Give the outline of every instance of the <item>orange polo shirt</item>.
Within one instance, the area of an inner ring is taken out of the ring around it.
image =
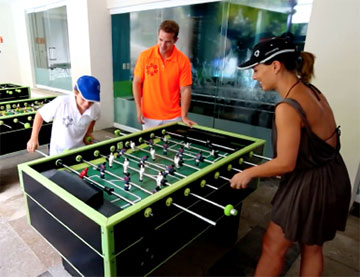
[[[157,44],[141,53],[134,69],[134,75],[138,77],[142,80],[142,101],[141,105],[143,114],[147,118],[159,120],[167,120],[181,116],[180,97],[180,87],[187,86],[192,84],[191,66],[190,61],[185,55],[174,46],[173,52],[170,57],[165,60],[163,60],[159,53]]]

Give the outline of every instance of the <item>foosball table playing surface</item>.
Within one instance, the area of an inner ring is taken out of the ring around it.
[[[27,142],[30,138],[34,118],[37,110],[41,107],[55,98],[55,96],[50,96],[48,97],[32,98],[9,101],[4,102],[0,102],[0,155],[6,154],[26,149]],[[44,122],[39,134],[39,145],[48,144],[50,141],[52,123],[48,123]]]
[[[250,137],[200,126],[190,128],[180,123],[174,123],[135,133],[117,137],[56,155],[18,165],[20,181],[26,198],[28,221],[62,256],[65,268],[73,275],[96,276],[113,276],[148,275],[196,239],[209,230],[214,230],[217,235],[215,239],[236,242],[242,201],[257,188],[259,180],[253,180],[247,189],[235,190],[230,188],[229,181],[233,175],[250,166],[255,166],[261,162],[265,141]]]

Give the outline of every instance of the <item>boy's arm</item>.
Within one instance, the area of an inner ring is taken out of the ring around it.
[[[90,124],[86,133],[83,139],[83,142],[87,145],[93,143],[94,139],[92,135],[93,130],[96,122],[94,119]]]
[[[33,152],[38,148],[39,144],[38,138],[39,134],[43,121],[43,119],[39,112],[36,112],[32,128],[32,131],[30,139],[27,143],[27,151],[31,153]]]

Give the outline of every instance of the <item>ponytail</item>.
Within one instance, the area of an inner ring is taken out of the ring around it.
[[[299,60],[297,68],[297,73],[301,80],[307,83],[309,83],[314,75],[314,65],[315,57],[312,53],[308,52],[300,52]]]

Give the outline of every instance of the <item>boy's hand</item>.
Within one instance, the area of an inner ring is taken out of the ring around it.
[[[88,135],[86,136],[85,136],[84,140],[83,140],[86,145],[88,145],[94,143],[94,137],[92,135]]]
[[[29,153],[33,153],[39,146],[39,144],[38,140],[33,139],[35,140],[30,139],[27,144],[27,150]]]

